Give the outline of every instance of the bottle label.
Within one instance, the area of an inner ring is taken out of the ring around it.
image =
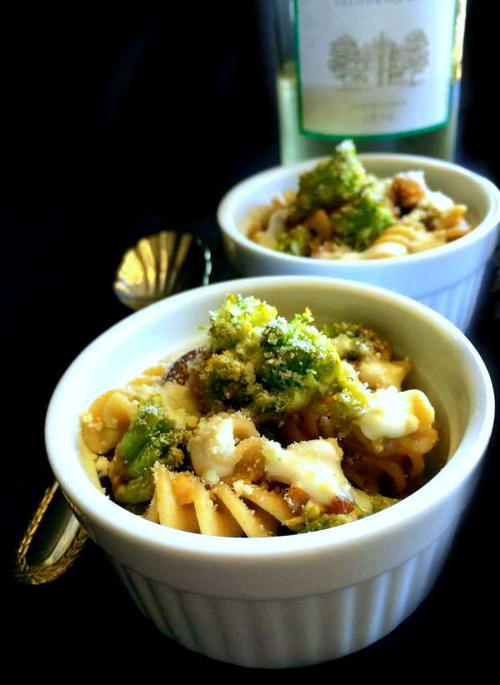
[[[315,137],[364,137],[405,135],[432,130],[446,125],[449,117],[453,43],[456,0],[294,0],[298,78],[298,102],[301,133]]]

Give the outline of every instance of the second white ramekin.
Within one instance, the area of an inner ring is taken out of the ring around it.
[[[440,160],[416,156],[392,154],[362,154],[360,158],[368,171],[382,177],[388,177],[402,171],[423,170],[429,187],[433,190],[440,190],[455,200],[468,206],[469,216],[476,227],[467,235],[444,246],[407,256],[375,260],[332,260],[293,256],[258,245],[246,236],[250,212],[259,206],[268,204],[273,197],[286,190],[297,188],[299,175],[319,160],[311,160],[288,166],[277,167],[257,174],[241,182],[226,194],[219,205],[218,218],[227,254],[234,266],[245,276],[270,275],[310,275],[343,278],[387,288],[413,298],[431,307],[445,316],[462,330],[467,330],[480,303],[484,287],[489,279],[492,256],[497,242],[500,217],[500,193],[497,187],[487,179],[463,167]]]

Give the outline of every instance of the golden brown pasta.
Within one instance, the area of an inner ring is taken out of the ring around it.
[[[319,163],[298,177],[299,191],[285,198],[281,196],[270,199],[268,205],[253,212],[248,222],[248,235],[254,241],[268,248],[301,257],[350,260],[392,258],[411,254],[439,246],[461,237],[471,229],[466,218],[467,208],[441,192],[428,188],[423,171],[405,171],[383,179],[367,172],[357,157],[353,141],[343,141],[335,150],[331,159]],[[346,177],[351,179],[352,183],[347,192],[344,187]]]
[[[212,535],[231,536],[238,536],[243,533],[250,537],[258,537],[274,535],[279,524],[291,517],[292,512],[290,507],[282,496],[263,487],[242,481],[235,481],[232,485],[222,482],[210,489],[200,478],[189,472],[174,473],[157,463],[154,468],[155,495],[146,515],[149,520],[157,520],[161,524],[175,529]]]
[[[431,451],[438,439],[438,432],[433,426],[433,418],[418,394],[413,398],[413,409],[419,421],[418,429],[407,436],[385,440],[381,443],[374,443],[368,440],[358,428],[352,426],[340,440],[350,456],[344,463],[344,468],[350,480],[363,490],[371,493],[380,492],[382,488],[381,478],[390,478],[391,490],[399,495],[408,488],[409,481],[422,474],[424,467],[424,455]],[[327,439],[338,435],[340,430],[338,420],[333,416],[307,408],[287,417],[281,429],[282,440],[286,443],[290,443],[321,438]]]
[[[361,360],[358,366],[359,378],[371,388],[375,389],[393,386],[400,390],[403,382],[405,378],[411,370],[411,363],[407,360],[391,361],[375,358],[369,358],[371,359]]]
[[[148,368],[138,377],[129,382],[128,385],[132,387],[147,385],[158,385],[162,380],[166,373],[167,363],[161,363]]]
[[[426,230],[423,226],[400,222],[384,230],[375,241],[372,247],[367,250],[367,257],[374,259],[411,254],[436,247],[446,242],[439,236]]]
[[[126,430],[135,414],[135,407],[130,398],[125,391],[117,390],[110,390],[99,396],[90,406],[87,412],[83,413],[81,417],[82,436],[87,446],[97,454],[105,454],[115,447]]]
[[[391,505],[417,488],[425,468],[424,456],[433,448],[438,438],[432,405],[423,391],[400,389],[411,368],[410,360],[393,360],[390,344],[361,323],[335,322],[321,330],[312,326],[312,314],[306,310],[289,321],[277,315],[276,309],[253,298],[229,297],[213,335],[213,347],[191,351],[167,371],[165,362],[149,368],[120,390],[111,390],[99,396],[81,416],[82,455],[116,502],[151,522],[185,532],[219,536],[265,537],[290,532],[307,532],[349,523]],[[256,332],[245,318],[240,327],[239,314],[259,322]],[[262,321],[270,321],[264,337]]]

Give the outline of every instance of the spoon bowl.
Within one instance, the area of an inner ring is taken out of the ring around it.
[[[118,269],[113,287],[116,295],[123,304],[134,310],[140,309],[167,296],[202,285],[207,285],[211,271],[211,261],[210,252],[199,239],[188,233],[181,233],[174,231],[163,231],[140,239],[136,245],[125,253]]]

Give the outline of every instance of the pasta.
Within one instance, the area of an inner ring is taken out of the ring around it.
[[[465,217],[467,207],[456,203],[441,192],[432,191],[427,187],[423,172],[413,171],[400,173],[390,178],[381,179],[367,173],[358,158],[352,141],[345,141],[336,148],[331,159],[321,162],[312,170],[300,175],[298,192],[286,191],[281,197],[273,198],[268,206],[257,210],[252,215],[247,229],[250,239],[266,247],[298,256],[326,259],[376,259],[398,257],[438,247],[465,235],[472,229]]]
[[[412,365],[409,359],[394,359],[389,343],[370,329],[358,323],[336,322],[316,327],[308,310],[287,320],[266,303],[251,297],[228,296],[219,310],[211,312],[207,344],[181,357],[172,364],[162,363],[145,371],[122,388],[103,392],[81,416],[81,434],[87,463],[91,454],[102,485],[115,502],[155,524],[204,535],[262,537],[319,530],[351,522],[392,505],[420,485],[425,471],[425,457],[438,441],[434,410],[426,395],[418,389],[401,389]]]

